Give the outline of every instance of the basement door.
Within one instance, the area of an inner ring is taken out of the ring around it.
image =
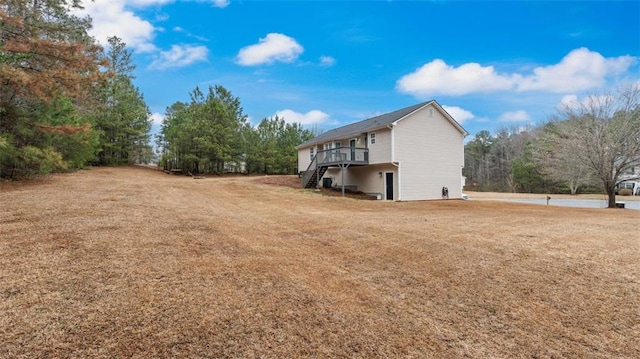
[[[393,200],[394,199],[394,195],[393,186],[394,188],[393,179],[393,172],[385,172],[385,195],[386,193],[385,199],[389,200]]]

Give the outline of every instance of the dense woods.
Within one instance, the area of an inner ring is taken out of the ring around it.
[[[103,83],[104,75],[100,70],[103,59],[101,50],[86,33],[91,22],[70,15],[66,1],[3,1],[0,12],[0,176],[10,178],[21,177],[80,167],[92,159],[98,141],[92,119],[93,103],[97,89]]]
[[[296,145],[312,137],[312,133],[296,123],[290,124],[277,117],[263,119],[256,127],[252,127],[243,113],[240,104],[240,100],[223,87],[219,85],[214,87],[209,87],[206,95],[198,87],[190,93],[190,103],[176,102],[168,108],[157,143],[162,153],[161,164],[167,170],[179,170],[184,173],[199,174],[233,172],[277,174],[297,174],[297,156]]]
[[[636,85],[625,85],[615,91],[590,95],[581,102],[566,104],[557,117],[538,127],[502,129],[493,135],[487,131],[480,131],[465,146],[465,165],[463,173],[467,178],[466,187],[473,190],[490,191],[553,193],[563,192],[575,194],[582,190],[608,194],[610,208],[615,206],[615,191],[616,185],[638,171],[640,164],[640,88]]]
[[[132,54],[118,37],[109,38],[106,52],[86,33],[91,25],[90,19],[76,17],[70,14],[70,9],[79,7],[78,2],[58,1],[5,1],[0,7],[0,80],[2,84],[0,92],[0,178],[21,178],[58,171],[72,170],[94,164],[103,165],[129,164],[150,159],[149,134],[149,112],[142,96],[132,83],[134,66],[131,58]]]

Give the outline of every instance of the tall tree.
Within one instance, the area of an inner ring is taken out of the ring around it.
[[[535,154],[536,150],[532,141],[528,141],[522,148],[519,156],[514,159],[511,164],[511,169],[514,183],[520,187],[524,191],[531,193],[543,187],[542,185],[544,181],[541,172],[540,165],[535,160]]]
[[[59,96],[61,92],[70,97],[76,97],[92,89],[95,82],[100,76],[98,69],[101,49],[86,32],[92,26],[89,18],[82,19],[70,14],[70,8],[80,8],[80,1],[54,0],[3,0],[0,4],[0,80],[2,84],[0,92],[0,103],[5,107],[29,99],[47,100]]]
[[[255,128],[251,129],[253,133],[251,140],[248,144],[247,157],[247,163],[249,171],[258,173],[273,174],[294,174],[298,172],[297,163],[297,151],[294,146],[315,136],[310,131],[305,129],[298,123],[286,123],[284,119],[277,116],[271,118],[264,118]]]
[[[475,184],[473,189],[485,187],[489,181],[490,175],[490,156],[494,140],[489,131],[483,130],[475,135],[474,139],[465,145],[465,164],[463,171],[469,182]]]
[[[591,175],[599,180],[602,189],[608,197],[608,207],[612,208],[616,207],[615,198],[615,187],[621,180],[621,175],[629,171],[640,163],[640,86],[634,84],[621,87],[614,92],[608,91],[588,96],[583,101],[570,103],[562,110],[562,116],[566,121],[565,125],[560,127],[555,148],[556,153],[571,151],[579,162],[588,169]]]
[[[564,126],[571,126],[569,121],[560,122],[556,119],[542,126],[541,135],[537,138],[538,154],[536,160],[541,167],[542,174],[552,180],[568,185],[571,195],[577,194],[579,187],[590,184],[592,181],[590,172],[586,166],[575,153],[574,149],[564,145],[565,139],[563,133],[568,131]]]
[[[149,117],[150,113],[143,97],[132,83],[135,66],[132,62],[132,52],[120,38],[114,36],[109,38],[105,59],[106,65],[103,70],[107,79],[102,90],[102,99],[96,118],[96,127],[100,134],[100,151],[98,157],[100,164],[127,164],[141,161],[144,153],[148,150],[149,132],[151,125]]]
[[[3,0],[0,4],[0,143],[0,176],[9,177],[29,175],[81,165],[88,157],[84,155],[91,152],[91,127],[86,118],[75,112],[72,104],[82,103],[94,90],[101,77],[99,70],[100,48],[87,33],[90,23],[90,19],[80,19],[70,14],[70,9],[80,7],[79,1],[49,0],[45,1]]]
[[[492,181],[498,190],[507,190],[511,192],[516,192],[519,184],[516,180],[514,169],[513,167],[514,161],[522,155],[524,147],[529,136],[529,129],[524,130],[516,127],[508,128],[500,128],[494,138],[493,145],[491,151],[491,161],[492,165],[491,170]]]
[[[185,172],[195,173],[223,173],[229,166],[236,167],[244,161],[246,136],[244,129],[246,122],[246,116],[242,114],[239,98],[235,97],[222,86],[209,87],[206,94],[196,87],[190,94],[191,103],[176,103],[168,108],[163,124],[160,138],[163,145],[163,152],[164,166],[172,168],[178,168]]]

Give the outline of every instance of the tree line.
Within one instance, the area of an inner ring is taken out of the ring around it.
[[[80,18],[71,14],[70,9],[81,7],[77,1],[52,0],[48,1],[3,1],[0,5],[0,124],[0,178],[18,178],[82,168],[88,165],[114,165],[131,163],[149,156],[151,149],[148,145],[150,124],[149,111],[142,96],[132,82],[134,68],[130,53],[120,38],[110,37],[106,51],[86,33],[91,26],[90,18]]]
[[[614,91],[606,91],[588,96],[584,100],[567,104],[554,118],[537,127],[502,129],[493,135],[487,131],[480,131],[464,147],[465,163],[463,173],[466,177],[466,189],[488,191],[546,193],[568,193],[575,194],[582,190],[607,194],[609,207],[614,207],[616,186],[640,170],[640,86],[634,84],[623,86]]]
[[[190,94],[190,102],[176,102],[167,109],[157,143],[162,155],[159,163],[167,170],[178,170],[183,173],[200,174],[218,174],[230,172],[277,174],[297,174],[297,156],[296,145],[313,137],[313,133],[297,123],[287,123],[280,117],[264,118],[255,128],[250,124],[240,105],[240,99],[234,96],[221,85],[210,86],[205,94],[197,86]]]

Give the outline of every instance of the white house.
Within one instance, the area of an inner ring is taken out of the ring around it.
[[[404,201],[449,198],[461,198],[462,193],[461,182],[464,160],[463,139],[468,134],[460,124],[435,101],[429,101],[328,131],[297,146],[298,154],[298,168],[303,170],[302,187],[313,188],[331,183],[333,186],[344,187],[376,195],[381,199]]]
[[[640,165],[632,167],[628,172],[621,175],[620,179],[621,181],[617,186],[618,189],[626,188],[631,190],[633,195],[640,195]]]

